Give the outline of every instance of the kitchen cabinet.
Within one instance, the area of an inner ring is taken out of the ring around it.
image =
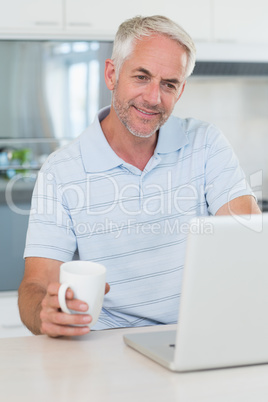
[[[146,15],[161,14],[169,17],[181,25],[193,38],[197,42],[217,43],[222,42],[226,43],[257,44],[263,45],[268,43],[268,26],[267,22],[268,10],[268,0],[226,0],[175,0],[138,0],[126,3],[122,0],[114,0],[110,2],[102,0],[94,2],[90,0],[8,0],[0,0],[0,34],[2,38],[12,37],[16,36],[20,38],[23,33],[34,38],[39,36],[53,38],[71,38],[113,40],[116,30],[121,22],[136,15]]]
[[[10,0],[6,1],[0,0],[0,30],[5,32],[20,31],[49,31],[61,28],[63,27],[63,15],[62,10],[63,4],[63,0]]]
[[[250,43],[263,44],[268,43],[268,26],[267,22],[268,12],[268,4],[267,0],[256,0],[253,2],[250,0],[214,0],[213,3],[214,38],[217,41],[228,41],[240,43]]]
[[[0,318],[0,338],[4,338],[32,336],[33,334],[25,327],[21,321],[18,308],[18,296],[17,292],[0,292],[0,309],[1,313]]]
[[[23,254],[25,245],[25,241],[28,224],[29,214],[31,204],[31,200],[34,182],[18,182],[19,185],[12,191],[7,191],[8,181],[0,177],[0,210],[1,230],[0,234],[1,238],[0,245],[1,264],[0,269],[0,293],[3,291],[13,291],[18,289],[24,274],[24,265]],[[8,196],[9,201],[7,202],[6,197]]]
[[[140,0],[126,3],[121,0],[114,0],[111,2],[100,0],[93,4],[88,0],[65,0],[66,24],[66,30],[69,32],[80,32],[112,36],[114,35],[120,23],[124,20],[132,17],[136,15],[149,15],[160,14],[171,18],[175,21],[180,24],[192,35],[195,40],[209,40],[211,37],[211,4],[210,0],[202,0],[202,2],[195,0],[178,0],[175,2],[172,0],[161,1],[163,0],[148,1]]]

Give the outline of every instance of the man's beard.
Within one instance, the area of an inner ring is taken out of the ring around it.
[[[121,122],[127,129],[130,133],[137,137],[142,138],[148,138],[152,137],[167,120],[170,117],[166,113],[164,109],[157,106],[152,106],[145,103],[141,104],[142,105],[135,104],[135,101],[131,100],[126,104],[124,105],[118,100],[116,87],[113,92],[113,97],[112,101],[114,109],[118,117]],[[130,108],[135,107],[138,109],[149,111],[153,113],[159,113],[159,119],[148,132],[145,127],[153,123],[149,120],[143,119],[141,117],[140,121],[144,123],[145,129],[143,130],[135,128],[130,113]]]

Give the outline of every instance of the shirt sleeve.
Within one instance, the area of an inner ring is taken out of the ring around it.
[[[33,193],[28,229],[26,239],[26,245],[24,253],[24,257],[40,257],[54,259],[65,262],[72,260],[77,247],[76,238],[74,234],[72,220],[68,211],[64,204],[64,198],[59,185],[56,181],[53,173],[42,169],[39,173],[37,179]]]
[[[207,141],[207,156],[205,164],[205,175],[206,179],[205,188],[205,194],[208,206],[209,213],[215,215],[219,208],[230,201],[238,197],[245,195],[254,195],[246,179],[245,175],[233,150],[230,144],[223,134],[213,126],[209,127]]]

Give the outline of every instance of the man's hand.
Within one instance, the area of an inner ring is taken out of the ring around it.
[[[46,334],[52,337],[67,336],[76,336],[83,335],[89,332],[88,324],[92,321],[91,315],[85,314],[88,308],[87,304],[83,301],[74,299],[74,295],[72,290],[68,289],[66,293],[67,304],[68,308],[78,312],[78,314],[66,314],[61,311],[58,299],[58,293],[60,285],[59,280],[59,276],[61,261],[38,257],[28,257],[26,260],[24,277],[19,288],[18,295],[18,303],[21,319],[31,332],[37,335],[42,334]],[[110,286],[106,283],[105,294],[109,292]]]
[[[91,316],[85,313],[88,309],[88,305],[84,302],[80,300],[74,299],[74,295],[72,290],[68,289],[66,293],[66,299],[68,308],[77,312],[80,314],[67,314],[61,311],[58,299],[58,292],[61,284],[53,282],[48,285],[47,292],[41,303],[40,320],[41,318],[41,333],[52,337],[67,336],[81,336],[88,333],[90,330],[88,326],[92,320]],[[110,286],[106,283],[105,294],[110,290]]]

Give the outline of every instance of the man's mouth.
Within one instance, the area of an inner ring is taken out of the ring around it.
[[[134,106],[138,111],[144,114],[151,116],[159,114],[159,112],[152,112],[146,111],[142,109],[138,108],[135,106]]]

